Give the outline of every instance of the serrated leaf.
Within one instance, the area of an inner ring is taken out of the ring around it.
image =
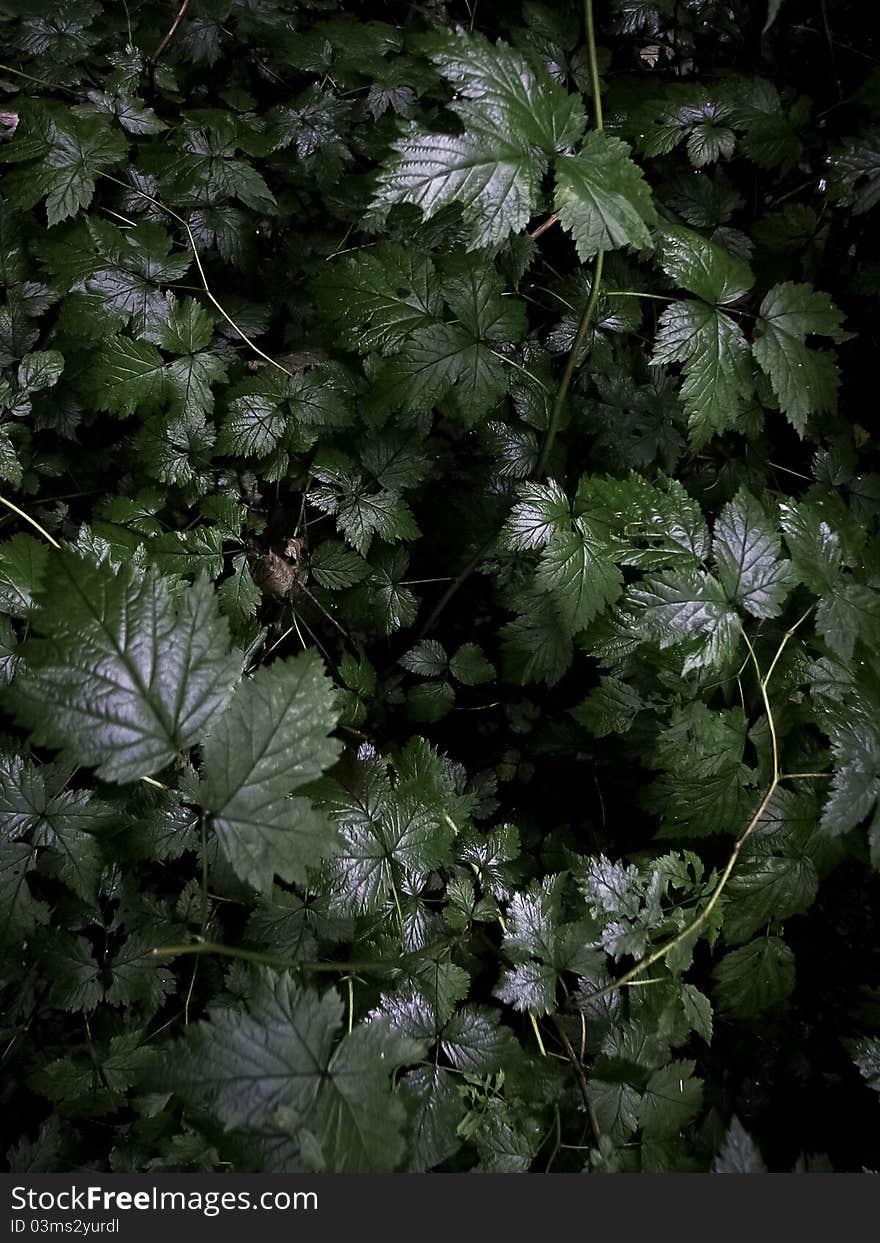
[[[691,650],[686,663],[686,669],[722,664],[732,656],[738,642],[740,627],[736,614],[731,611],[724,591],[716,579],[702,571],[687,573],[671,571],[646,580],[639,586],[630,589],[626,597],[638,611],[637,631],[663,648],[685,643],[691,643]]]
[[[230,401],[219,430],[218,449],[223,454],[239,454],[245,457],[266,455],[274,449],[287,429],[288,417],[283,409],[270,397],[257,394],[249,394]]]
[[[518,498],[511,511],[502,533],[503,545],[513,551],[523,551],[545,547],[557,529],[566,527],[570,521],[570,503],[562,488],[552,479],[547,484],[525,483],[518,490]]]
[[[449,684],[444,682],[426,682],[410,688],[406,695],[407,715],[410,720],[422,723],[430,723],[440,720],[450,712],[455,703],[455,692]]]
[[[226,1128],[294,1135],[313,1160],[334,1171],[373,1172],[394,1170],[406,1153],[402,1129],[406,1117],[402,1102],[391,1091],[390,1078],[400,1065],[419,1060],[425,1046],[390,1033],[381,1021],[357,1028],[337,1042],[343,1015],[343,1004],[334,991],[321,995],[296,983],[291,977],[261,970],[249,997],[246,1011],[218,1010],[192,1033],[183,1049],[172,1077],[184,1093],[207,1105]]]
[[[598,738],[612,734],[622,734],[627,732],[636,716],[646,705],[638,691],[619,678],[608,676],[602,676],[598,687],[589,694],[581,703],[570,711],[576,722]]]
[[[174,301],[171,306],[170,313],[155,326],[156,343],[166,350],[176,355],[195,354],[204,349],[211,341],[213,334],[213,318],[193,297],[183,301]]]
[[[731,1120],[722,1145],[713,1165],[713,1172],[721,1174],[758,1174],[767,1173],[767,1169],[756,1143],[735,1115]],[[777,11],[781,0],[775,0]]]
[[[149,342],[116,335],[102,346],[95,358],[89,379],[97,408],[120,417],[131,416],[137,409],[146,415],[160,411],[167,396],[167,378],[162,357],[157,349]]]
[[[780,540],[774,525],[770,523],[760,503],[744,489],[723,509],[715,526],[713,548],[719,578],[730,599],[757,618],[771,618],[779,615],[790,586],[789,563],[780,557]]]
[[[49,554],[47,545],[31,535],[21,533],[4,542],[0,547],[0,610],[15,617],[26,617],[33,604],[35,596],[43,587]]]
[[[755,358],[768,377],[781,408],[800,435],[804,434],[807,419],[810,415],[834,411],[839,380],[836,360],[832,352],[808,348],[806,338],[811,335],[827,336],[839,344],[849,336],[842,329],[842,314],[831,301],[828,295],[814,290],[811,285],[786,282],[772,288],[762,302],[753,347]]]
[[[341,832],[342,843],[330,866],[336,900],[340,910],[357,914],[374,914],[394,909],[402,886],[420,889],[429,872],[445,859],[452,833],[437,809],[411,793],[392,786],[383,764],[375,760],[367,762],[362,771],[363,787],[358,795],[347,795],[344,791],[334,792],[328,802],[328,811]]]
[[[467,125],[477,125],[490,131],[508,131],[522,136],[523,141],[539,146],[548,152],[567,150],[584,129],[585,120],[580,101],[555,82],[538,61],[529,59],[518,49],[512,48],[500,40],[494,45],[478,34],[448,33],[426,41],[431,58],[445,79],[456,88],[456,100],[451,107]]]
[[[238,553],[232,560],[233,573],[221,583],[218,589],[218,602],[222,613],[230,619],[234,633],[241,633],[251,619],[255,617],[261,600],[260,592],[253,580],[245,553]]]
[[[607,539],[588,519],[576,518],[570,532],[555,530],[542,554],[535,582],[540,588],[550,593],[571,633],[581,630],[600,612],[620,595],[623,576],[612,559]]]
[[[63,372],[65,363],[63,354],[56,350],[46,350],[25,354],[19,366],[17,376],[19,386],[30,392],[44,390],[55,385]]]
[[[469,249],[500,244],[512,233],[524,229],[534,209],[543,164],[530,150],[505,135],[492,135],[482,132],[461,135],[431,134],[412,126],[407,136],[394,144],[394,154],[379,177],[374,204],[381,207],[407,202],[420,208],[425,218],[429,219],[450,203],[462,204],[464,221],[469,228]]]
[[[629,157],[630,148],[618,138],[594,131],[586,139],[577,155],[560,157],[556,163],[555,209],[563,225],[573,235],[580,260],[585,262],[598,252],[627,246],[636,249],[649,249],[652,243],[649,228],[655,218],[650,190],[639,169]]]
[[[0,953],[4,962],[10,958],[20,961],[23,947],[35,929],[49,921],[50,911],[46,904],[33,896],[26,880],[26,873],[33,868],[34,849],[28,842],[0,840],[0,899],[2,903],[0,918]]]
[[[862,1076],[873,1090],[880,1091],[880,1040],[863,1038],[846,1042],[848,1050],[855,1064]]]
[[[353,256],[334,265],[329,276],[322,277],[316,289],[318,307],[340,334],[340,344],[366,354],[374,349],[383,354],[391,353],[402,346],[413,332],[438,319],[442,309],[442,301],[432,261],[386,242],[370,253]]]
[[[105,781],[127,782],[154,773],[201,739],[215,715],[224,708],[240,670],[240,656],[228,651],[228,631],[218,614],[212,590],[204,578],[172,596],[166,581],[150,570],[143,572],[128,564],[116,572],[105,562],[97,566],[67,550],[52,555],[50,584],[34,617],[34,629],[48,637],[30,640],[24,653],[27,663],[6,692],[18,719],[39,743],[60,748],[77,763],[94,766]]]
[[[846,142],[841,150],[827,159],[832,172],[830,189],[833,198],[852,208],[854,214],[861,215],[873,209],[880,201],[880,142],[877,131],[873,130]]]
[[[712,305],[724,305],[735,301],[746,294],[754,282],[754,277],[749,267],[712,242],[690,229],[668,226],[661,233],[659,256],[663,269],[676,284]]]
[[[684,367],[685,380],[681,390],[682,401],[689,418],[690,441],[694,449],[703,446],[711,437],[735,427],[753,388],[748,344],[739,325],[726,313],[703,301],[674,301],[661,314],[651,363],[658,365],[680,362]]]
[[[682,1128],[693,1119],[702,1104],[703,1094],[703,1081],[692,1077],[695,1067],[694,1061],[678,1061],[654,1071],[647,1083],[639,1107],[639,1124],[644,1136],[660,1138],[679,1134]]]
[[[812,860],[802,855],[770,855],[740,859],[726,891],[734,901],[725,915],[724,930],[728,943],[743,942],[774,921],[781,921],[808,908],[818,892],[818,877]]]
[[[212,813],[211,822],[223,851],[239,878],[263,892],[270,891],[274,874],[289,882],[304,881],[307,868],[318,865],[332,850],[336,841],[326,821],[304,797],[289,797],[299,787],[317,778],[339,756],[340,744],[327,736],[336,723],[330,686],[319,658],[312,653],[303,654],[261,669],[237,688],[225,713],[203,746],[203,774],[199,795],[202,805]]]
[[[581,104],[555,83],[544,70],[501,42],[493,46],[479,35],[456,34],[433,39],[433,59],[445,78],[456,86],[457,99],[451,106],[465,126],[463,135],[431,134],[412,125],[406,137],[398,141],[378,180],[374,207],[384,208],[397,203],[411,203],[420,207],[426,220],[450,203],[460,203],[469,233],[469,249],[497,244],[524,228],[533,211],[547,154],[567,151],[585,127]]]
[[[536,594],[527,599],[517,601],[517,608],[522,611],[514,620],[506,624],[501,631],[505,673],[522,684],[543,681],[549,686],[557,684],[571,664],[573,650],[570,629],[562,620],[551,596],[544,594]]]
[[[423,677],[439,677],[446,673],[448,666],[448,659],[445,649],[437,640],[422,640],[402,656],[399,663],[408,671]]]
[[[467,686],[481,685],[494,680],[497,675],[494,665],[488,660],[480,647],[472,643],[465,643],[453,655],[449,663],[450,672],[455,679]]]
[[[729,952],[719,961],[713,972],[717,999],[721,1011],[743,1019],[755,1017],[783,1001],[793,991],[795,980],[795,965],[793,951],[779,938],[770,936],[756,939],[741,948]]]
[[[17,840],[27,835],[33,847],[42,848],[42,870],[56,876],[67,885],[86,903],[96,903],[98,880],[104,864],[99,842],[91,833],[106,822],[108,809],[93,799],[90,791],[82,790],[65,791],[58,788],[60,784],[48,766],[41,770],[17,757],[0,757],[0,818],[4,819],[6,832]]]

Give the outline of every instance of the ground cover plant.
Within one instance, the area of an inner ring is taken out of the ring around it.
[[[0,6],[0,280],[0,928],[2,1149],[13,1171],[777,1171],[875,1168],[880,1077],[880,547],[876,377],[880,280],[880,42],[856,0],[596,0],[592,3],[338,0],[22,0]]]

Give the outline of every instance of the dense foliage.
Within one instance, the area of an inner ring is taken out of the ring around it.
[[[0,956],[4,1147],[13,1170],[630,1171],[857,1169],[876,1164],[880,1075],[880,551],[875,394],[880,280],[880,43],[855,0],[597,0],[592,4],[345,0],[19,0],[1,9],[0,362]]]

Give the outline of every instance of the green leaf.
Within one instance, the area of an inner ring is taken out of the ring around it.
[[[295,1137],[312,1166],[347,1172],[376,1172],[396,1169],[406,1152],[403,1128],[406,1116],[402,1101],[391,1091],[391,1078],[400,1066],[421,1059],[425,1045],[393,1034],[382,1021],[359,1026],[336,1043],[343,1021],[343,1003],[333,990],[321,996],[295,982],[289,974],[277,975],[261,968],[251,988],[245,1012],[219,1008],[189,1036],[170,1075],[178,1090],[210,1110],[225,1127]]]
[[[462,135],[432,134],[411,126],[406,137],[397,141],[377,184],[374,206],[385,207],[407,202],[420,208],[426,220],[451,203],[462,204],[464,221],[469,231],[469,250],[500,244],[512,233],[523,231],[535,207],[543,164],[528,147],[508,136],[509,130],[494,134],[482,131]]]
[[[110,127],[105,118],[96,116],[78,117],[66,107],[45,108],[41,102],[28,107],[16,137],[4,153],[4,158],[24,159],[37,157],[36,164],[30,164],[18,174],[10,189],[11,196],[28,208],[45,196],[48,226],[51,228],[89,205],[95,192],[95,179],[98,174],[123,162],[127,155],[127,145],[122,134]]]
[[[831,173],[829,189],[834,200],[852,208],[854,215],[861,215],[875,208],[880,200],[880,145],[876,130],[847,141],[839,152],[828,157]]]
[[[0,545],[0,610],[15,617],[26,617],[33,605],[34,598],[43,588],[49,554],[47,544],[30,535],[18,534]]]
[[[411,687],[407,694],[407,715],[410,720],[425,723],[435,722],[447,715],[454,705],[455,695],[453,688],[446,682],[430,682]]]
[[[714,435],[735,428],[753,389],[749,347],[740,327],[728,314],[704,302],[691,300],[672,302],[661,315],[651,363],[659,365],[681,362],[686,376],[680,393],[689,419],[689,430],[692,447],[701,448]]]
[[[436,677],[443,676],[446,672],[449,664],[446,652],[442,645],[437,640],[422,640],[402,656],[399,663],[408,671],[423,677]]]
[[[20,959],[23,946],[38,926],[48,923],[50,916],[50,909],[44,902],[34,897],[27,883],[26,872],[32,870],[34,849],[27,841],[7,841],[5,829],[0,842],[0,899],[2,903],[0,918],[0,955],[3,961]]]
[[[770,523],[760,503],[744,489],[723,508],[715,527],[713,549],[719,579],[730,600],[737,603],[754,617],[771,619],[780,613],[790,586],[789,563],[780,557],[780,540],[774,525]]]
[[[437,808],[431,806],[401,785],[393,786],[383,764],[371,758],[362,767],[359,794],[350,795],[340,789],[329,796],[327,807],[341,834],[342,843],[330,866],[337,905],[342,912],[362,915],[394,912],[403,888],[417,892],[423,885],[430,871],[445,861],[452,832]]]
[[[622,734],[628,731],[639,711],[647,706],[638,692],[621,679],[610,676],[602,676],[598,685],[581,703],[570,711],[576,722],[598,738],[612,734]]]
[[[303,654],[261,669],[238,686],[224,714],[203,746],[203,776],[198,795],[203,806],[212,813],[211,822],[223,851],[239,878],[263,892],[269,892],[275,875],[288,882],[303,882],[308,868],[318,865],[332,850],[336,841],[326,821],[304,797],[289,797],[295,790],[320,776],[337,757],[342,746],[327,736],[336,723],[331,687],[319,658],[312,653]]]
[[[751,1018],[763,1013],[786,999],[793,990],[795,981],[794,954],[781,938],[768,936],[759,938],[740,948],[727,953],[715,967],[713,975],[719,1008],[724,1012],[743,1019]]]
[[[524,305],[517,299],[505,297],[503,283],[492,267],[471,255],[452,256],[443,267],[443,296],[456,321],[452,323],[437,322],[415,332],[397,355],[379,374],[382,401],[423,411],[452,395],[465,422],[470,426],[495,407],[510,385],[512,369],[504,365],[502,350],[522,336],[525,329]]]
[[[684,1126],[692,1120],[701,1106],[703,1097],[703,1085],[701,1080],[693,1077],[695,1066],[693,1061],[675,1061],[655,1071],[648,1081],[639,1106],[639,1126],[646,1137],[662,1137],[678,1135]]]
[[[369,572],[369,566],[360,555],[336,541],[324,541],[312,553],[309,564],[311,574],[319,585],[328,589],[337,590],[351,586],[363,580]]]
[[[369,252],[343,259],[332,267],[329,276],[322,276],[316,287],[317,304],[322,314],[335,328],[344,347],[363,353],[375,351],[386,355],[400,349],[415,331],[439,319],[442,308],[442,299],[431,260],[398,246],[386,243]]]
[[[167,378],[162,357],[157,349],[148,342],[117,335],[103,345],[95,357],[89,380],[97,408],[120,417],[131,416],[136,410],[146,414],[156,413],[162,409],[167,393]]]
[[[740,861],[726,891],[734,902],[725,916],[724,931],[728,943],[745,941],[773,921],[781,921],[808,908],[812,903],[818,890],[818,880],[814,863],[807,857],[766,855],[761,857],[752,856]]]
[[[472,686],[494,681],[497,675],[494,665],[488,660],[480,647],[472,643],[467,643],[459,647],[450,660],[449,667],[452,676],[465,685]]]
[[[570,522],[570,505],[566,495],[558,484],[551,480],[547,484],[525,483],[518,490],[517,499],[506,522],[502,535],[503,545],[512,551],[524,551],[544,547],[558,528],[565,528]]]
[[[86,903],[96,903],[97,885],[104,863],[99,841],[92,833],[105,825],[109,809],[92,798],[91,792],[83,790],[67,791],[62,789],[63,781],[48,765],[40,769],[16,756],[0,758],[0,816],[6,817],[6,831],[17,840],[27,835],[33,847],[41,848],[41,870],[56,876]]]
[[[786,282],[772,288],[762,302],[753,347],[755,358],[769,379],[781,408],[799,434],[803,436],[808,416],[835,410],[839,380],[837,361],[831,352],[807,347],[806,338],[812,335],[826,336],[839,343],[849,338],[841,327],[842,314],[831,301],[828,295],[814,290],[811,285]]]
[[[64,368],[65,363],[64,356],[56,349],[25,354],[19,366],[17,377],[19,385],[30,392],[34,392],[52,387],[56,384]]]
[[[260,592],[253,580],[245,553],[240,553],[233,557],[232,562],[233,573],[220,584],[217,597],[221,612],[230,620],[233,632],[237,634],[246,630],[247,623],[255,617],[261,600]]]
[[[156,325],[156,343],[166,350],[176,355],[195,354],[204,349],[211,341],[213,334],[213,318],[195,299],[190,298],[183,301],[174,301],[169,314]]]
[[[630,148],[619,139],[594,131],[586,139],[577,155],[560,157],[556,164],[555,210],[565,228],[573,235],[579,257],[584,263],[598,252],[627,246],[642,250],[649,249],[652,244],[649,226],[656,220],[650,190],[639,169],[629,157]]]
[[[501,633],[506,675],[523,684],[542,681],[551,687],[558,682],[570,666],[573,651],[569,627],[563,623],[554,600],[548,595],[536,594],[526,599],[516,600],[520,615],[503,627]]]
[[[655,642],[662,648],[683,644],[690,646],[684,669],[718,666],[730,659],[738,644],[740,628],[737,616],[732,612],[721,584],[713,577],[699,570],[688,573],[672,571],[647,579],[639,586],[631,588],[625,599],[637,610],[637,633]]]
[[[511,48],[501,40],[494,44],[477,34],[449,33],[425,40],[430,57],[442,75],[455,89],[456,101],[450,106],[467,126],[477,126],[491,132],[511,132],[525,143],[537,146],[549,153],[569,149],[583,131],[585,120],[579,98],[567,93],[538,60],[530,60],[520,50]]]
[[[662,267],[675,284],[687,290],[711,305],[725,305],[742,298],[754,284],[754,277],[749,267],[709,240],[688,228],[667,226],[661,234],[659,256]]]
[[[607,539],[599,529],[585,518],[576,518],[570,532],[555,531],[542,554],[535,582],[542,589],[550,592],[571,632],[580,631],[599,613],[619,596],[622,584],[622,575],[612,560]]]
[[[52,555],[51,574],[34,617],[34,629],[47,637],[30,640],[23,652],[26,664],[6,693],[18,718],[38,744],[59,748],[76,763],[95,766],[102,779],[119,782],[133,781],[157,771],[199,742],[226,704],[240,669],[240,655],[229,652],[227,625],[218,615],[213,591],[204,579],[171,595],[168,583],[151,570],[142,572],[129,563],[116,572],[105,562],[97,565],[67,550]]]
[[[270,453],[278,444],[288,427],[288,416],[272,398],[257,394],[250,394],[230,400],[218,434],[218,450],[227,455],[239,454],[245,457],[264,456]]]

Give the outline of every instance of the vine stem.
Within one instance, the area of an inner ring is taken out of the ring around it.
[[[281,970],[348,974],[353,972],[388,971],[398,970],[410,959],[433,957],[450,948],[450,943],[444,942],[412,954],[405,954],[391,960],[376,960],[325,962],[300,962],[269,954],[211,942],[198,938],[192,943],[184,945],[153,947],[152,952],[153,957],[166,958],[190,955],[215,954]]]
[[[164,37],[152,58],[152,65],[156,64],[175,33],[182,20],[185,15],[191,0],[182,0],[182,3],[170,28]]]
[[[193,233],[187,221],[172,209],[151,195],[107,173],[100,173],[103,178],[142,198],[164,212],[182,226],[186,232],[188,240],[205,294],[211,303],[251,350],[265,361],[289,377],[293,378],[293,374],[289,369],[266,353],[250,339],[217,299],[210,288]]]
[[[8,499],[0,495],[0,502],[27,522],[36,530],[55,548],[59,549],[61,546],[48,531],[47,531],[33,518]]]
[[[779,750],[774,716],[768,692],[768,684],[788,642],[812,610],[812,607],[805,611],[783,637],[766,674],[762,673],[754,648],[746,632],[742,631],[756,674],[771,737],[772,771],[770,784],[748,825],[735,844],[708,903],[693,921],[668,942],[643,959],[611,984],[590,994],[580,1002],[582,1006],[611,995],[629,984],[653,965],[666,958],[669,953],[700,929],[706,922],[718,903],[734,869],[742,849],[762,819],[783,777],[779,764]]]
[[[590,295],[579,322],[559,387],[556,394],[535,470],[534,476],[539,479],[544,475],[555,441],[568,393],[575,371],[582,346],[596,314],[601,286],[605,252],[599,250],[595,257]],[[604,122],[592,0],[584,0],[584,16],[596,132],[602,133],[604,129]]]
[[[549,457],[552,451],[569,389],[583,342],[590,328],[597,308],[604,261],[604,252],[600,251],[596,257],[593,272],[592,286],[587,304],[581,317],[560,384],[556,394],[535,471],[535,477],[540,478],[544,475]]]
[[[601,1130],[582,1063],[576,1053],[566,1032],[561,1019],[558,1015],[554,1014],[550,1016],[557,1033],[566,1051],[568,1058],[576,1077],[585,1109],[588,1115],[597,1147],[601,1139]]]

